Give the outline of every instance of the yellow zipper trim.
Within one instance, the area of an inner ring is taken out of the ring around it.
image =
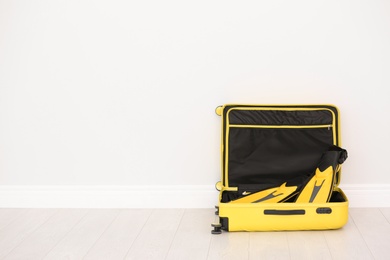
[[[231,126],[229,122],[229,115],[232,110],[263,110],[284,111],[315,111],[322,110],[329,111],[332,115],[332,122],[331,127],[332,125],[333,142],[336,146],[336,138],[335,119],[336,117],[334,113],[331,109],[325,108],[295,108],[297,107],[292,108],[288,107],[289,108],[273,107],[231,107],[226,113],[226,131],[225,140],[224,144],[226,144],[225,151],[225,167],[221,167],[224,169],[223,177],[224,175],[225,184],[225,188],[228,189],[232,187],[229,187],[228,170],[228,153],[229,149],[228,144],[229,133],[229,129]]]
[[[310,128],[329,128],[329,129],[333,127],[331,124],[321,125],[240,125],[232,124],[228,126],[231,128],[291,128],[295,129]]]

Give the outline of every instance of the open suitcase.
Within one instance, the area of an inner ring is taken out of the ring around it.
[[[219,192],[219,202],[216,208],[217,222],[212,224],[212,234],[220,234],[221,230],[230,231],[270,231],[293,230],[314,230],[337,229],[345,225],[348,219],[348,199],[339,187],[341,175],[341,164],[347,159],[347,151],[341,148],[340,135],[339,110],[333,105],[228,105],[217,107],[216,113],[222,117],[221,150],[221,166],[222,172],[221,181],[217,182],[216,187]]]

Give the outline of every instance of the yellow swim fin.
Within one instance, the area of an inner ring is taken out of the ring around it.
[[[232,201],[229,203],[275,203],[283,201],[285,199],[291,195],[297,188],[297,186],[291,186],[287,187],[285,182],[279,187],[272,188],[257,192],[251,194],[241,198]]]
[[[330,200],[335,182],[336,171],[338,171],[340,165],[346,160],[347,156],[346,150],[345,150],[335,146],[330,148],[330,150],[325,152],[321,158],[319,165],[316,169],[314,174],[308,182],[304,187],[298,196],[296,200],[297,203],[325,203]]]

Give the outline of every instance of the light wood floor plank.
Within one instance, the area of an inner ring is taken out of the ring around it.
[[[336,230],[323,231],[329,248],[333,259],[338,260],[360,260],[358,259],[365,260],[374,259],[364,239],[361,235],[352,218],[350,216],[346,225],[340,229]]]
[[[249,259],[249,246],[250,232],[223,232],[222,234],[216,235],[212,235],[211,238],[210,247],[208,255],[208,260],[217,260],[221,259],[232,260],[243,259],[241,260]]]
[[[355,224],[359,230],[362,236],[366,242],[371,252],[375,259],[389,259],[390,253],[390,223],[382,213],[381,209],[375,208],[350,208],[350,214]]]
[[[88,211],[85,209],[60,209],[42,225],[38,228],[20,244],[11,251],[4,259],[10,260],[12,259],[29,260],[42,259],[75,225],[76,225]]]
[[[136,260],[143,259],[154,260],[152,259],[160,260],[165,258],[179,225],[185,209],[155,209],[143,227],[140,233],[130,248],[125,258],[126,259],[134,259]]]
[[[148,219],[153,209],[124,209],[102,235],[100,238],[90,250],[87,255],[82,259],[87,260],[100,260],[123,259],[140,232],[142,228]]]
[[[210,226],[214,219],[214,209],[186,209],[169,250],[166,260],[180,260],[184,259],[189,260],[193,259],[198,260],[207,259],[212,234],[211,233],[211,226]]]
[[[13,221],[14,221],[20,216],[24,214],[29,210],[25,209],[14,209],[2,208],[4,209],[0,209],[0,230],[9,224]]]
[[[290,259],[289,244],[287,238],[288,232],[251,232],[250,234],[249,259]]]
[[[115,209],[90,209],[88,212],[81,220],[43,259],[53,259],[57,260],[62,259],[82,259],[93,245],[98,240],[101,235],[119,214],[119,210]]]
[[[315,259],[332,259],[331,254],[326,241],[324,235],[323,231],[290,231],[292,232],[287,232],[287,236],[288,240],[290,255],[290,259],[300,259],[298,260],[306,259],[310,260]],[[277,253],[277,251],[274,252]]]
[[[380,208],[380,210],[382,213],[386,218],[389,223],[390,223],[390,208]]]
[[[4,257],[8,254],[25,239],[39,227],[49,219],[57,210],[55,209],[31,209],[26,213],[17,218],[10,224],[6,226],[0,230],[0,259]]]

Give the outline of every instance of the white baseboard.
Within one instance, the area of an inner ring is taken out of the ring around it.
[[[349,201],[349,206],[354,208],[363,207],[390,207],[390,185],[388,184],[382,185],[384,184],[373,184],[361,185],[355,184],[353,185],[340,185],[340,187],[346,195]]]
[[[216,204],[218,200],[218,193],[214,186],[205,186],[0,186],[0,208],[102,208],[213,208]]]
[[[191,185],[189,186],[0,186],[0,208],[213,208],[218,202],[218,194],[213,185]],[[350,207],[390,207],[390,185],[370,184],[372,185],[341,185],[341,187],[348,198],[350,203]]]

